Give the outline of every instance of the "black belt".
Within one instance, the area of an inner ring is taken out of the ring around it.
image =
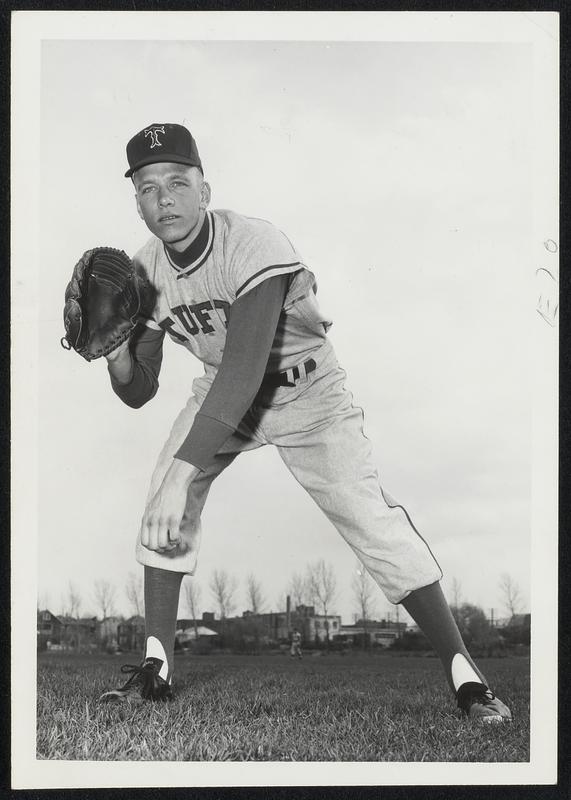
[[[316,361],[310,358],[301,365],[279,373],[271,373],[265,376],[263,383],[264,388],[265,387],[295,386],[296,382],[302,378],[304,371],[306,376],[316,369]]]

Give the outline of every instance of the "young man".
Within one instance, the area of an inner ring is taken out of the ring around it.
[[[447,679],[461,709],[472,718],[493,722],[511,719],[509,709],[491,693],[486,680],[467,652],[440,587],[441,571],[427,544],[414,527],[405,509],[381,489],[368,438],[363,435],[363,412],[354,406],[326,332],[331,324],[316,304],[314,276],[286,236],[269,223],[224,210],[209,211],[210,191],[194,139],[185,126],[154,123],[136,134],[127,145],[128,172],[134,184],[138,213],[154,236],[135,256],[135,263],[157,290],[155,310],[131,339],[107,357],[112,389],[127,404],[138,409],[157,392],[164,334],[203,361],[205,373],[194,381],[193,394],[175,422],[154,471],[136,548],[137,560],[145,566],[146,644],[142,666],[125,667],[133,673],[124,686],[104,694],[102,700],[171,698],[175,625],[182,576],[194,573],[200,537],[200,516],[212,482],[241,452],[273,443],[288,468],[328,517],[392,603],[401,603],[428,637],[442,661]]]

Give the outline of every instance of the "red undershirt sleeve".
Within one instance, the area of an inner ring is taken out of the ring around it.
[[[235,301],[230,308],[226,341],[221,363],[216,376],[187,436],[174,456],[204,471],[211,463],[222,445],[236,429],[255,398],[262,381],[270,353],[283,303],[289,284],[290,275],[285,274],[269,278]]]

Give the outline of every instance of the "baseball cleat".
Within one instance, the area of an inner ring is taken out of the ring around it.
[[[511,712],[508,707],[491,692],[485,685],[478,683],[464,683],[457,692],[457,700],[458,706],[469,719],[488,724],[495,723],[511,722],[512,718]]]
[[[99,702],[119,702],[130,701],[139,702],[143,700],[160,701],[171,700],[173,696],[171,686],[158,674],[164,662],[159,659],[148,657],[141,666],[128,664],[121,666],[121,673],[131,673],[131,676],[122,687],[106,692],[99,697]]]

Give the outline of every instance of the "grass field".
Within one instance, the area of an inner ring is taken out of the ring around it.
[[[307,656],[301,662],[282,655],[240,656],[236,655],[176,656],[176,699],[168,704],[98,705],[100,692],[124,682],[118,668],[125,662],[137,663],[136,656],[74,656],[52,653],[38,656],[38,685],[37,759],[83,760],[240,761],[283,761],[520,762],[529,760],[529,660],[522,658],[485,659],[478,662],[502,699],[510,705],[515,719],[510,725],[477,725],[460,718],[437,658],[358,654]]]

